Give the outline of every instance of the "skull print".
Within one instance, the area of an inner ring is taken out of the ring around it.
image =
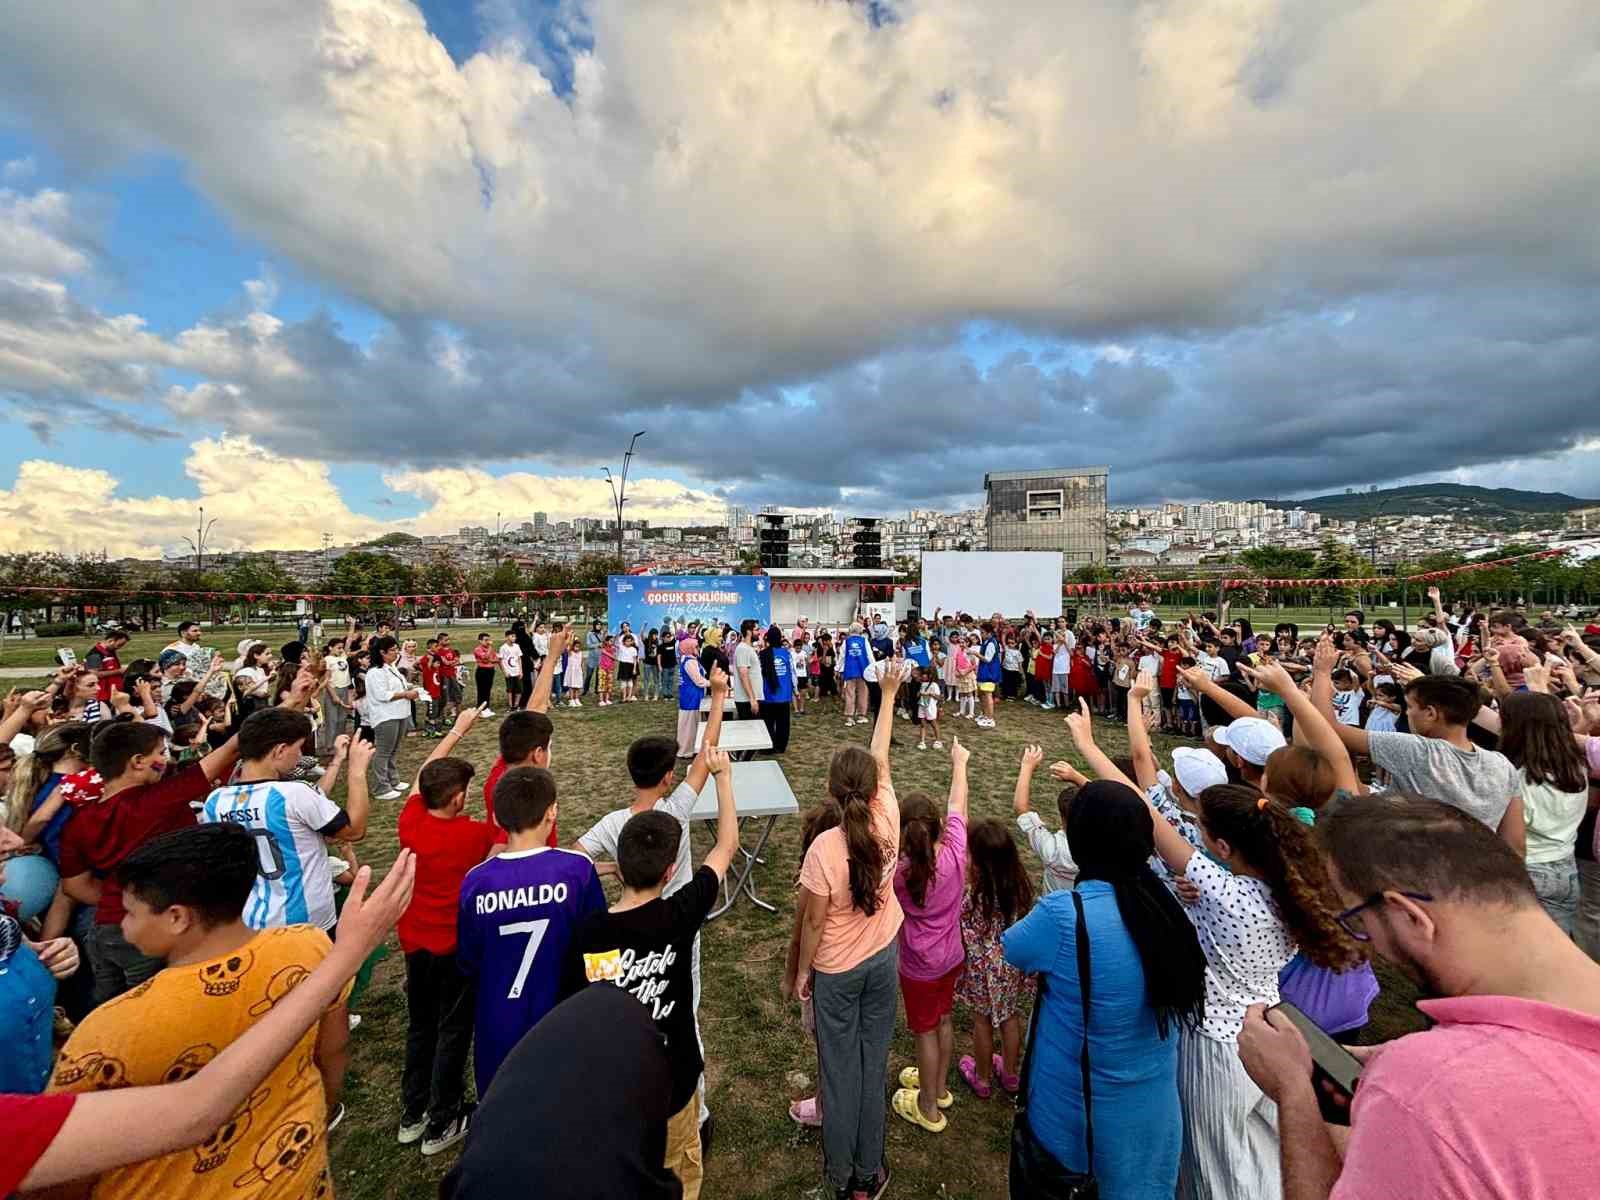
[[[243,977],[253,965],[254,953],[248,950],[243,950],[202,967],[199,973],[205,995],[218,997],[231,995],[238,991]]]

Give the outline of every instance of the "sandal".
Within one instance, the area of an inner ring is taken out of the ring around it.
[[[899,1076],[899,1081],[902,1087],[914,1091],[920,1091],[920,1069],[915,1066],[908,1066],[902,1070]],[[941,1109],[949,1109],[954,1103],[953,1096],[947,1088],[937,1099],[937,1107]]]
[[[789,1107],[789,1116],[796,1123],[804,1127],[821,1127],[822,1119],[819,1109],[817,1096],[803,1099],[794,1101]]]
[[[958,1071],[978,1098],[982,1100],[989,1100],[992,1094],[992,1085],[981,1080],[977,1074],[975,1059],[970,1055],[965,1055],[958,1061]]]
[[[930,1132],[938,1133],[947,1129],[948,1119],[940,1112],[936,1120],[930,1120],[923,1115],[918,1104],[918,1092],[903,1087],[895,1092],[892,1099],[892,1106],[895,1112],[907,1121]]]
[[[993,1068],[995,1077],[999,1082],[1002,1088],[1011,1096],[1016,1096],[1020,1088],[1020,1075],[1009,1075],[1005,1072],[1003,1056],[999,1054],[993,1054]]]

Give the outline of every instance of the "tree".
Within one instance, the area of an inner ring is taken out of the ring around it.
[[[1324,538],[1312,569],[1312,579],[1335,579],[1367,576],[1370,566],[1357,555],[1355,551],[1329,537]],[[1313,594],[1317,602],[1332,607],[1351,607],[1356,603],[1357,591],[1354,586],[1346,584],[1332,584],[1317,589]]]
[[[384,554],[358,550],[345,554],[336,562],[323,588],[324,592],[344,596],[370,595],[380,597],[378,601],[338,601],[335,607],[341,612],[356,612],[388,606],[391,596],[416,592],[414,574],[409,567]]]
[[[257,596],[273,593],[294,593],[300,590],[299,582],[268,555],[248,555],[235,562],[224,573],[222,590]]]
[[[29,552],[0,555],[0,607],[4,613],[4,621],[0,625],[0,639],[10,628],[14,614],[48,607],[55,598],[48,593],[20,590],[26,588],[48,588],[62,585],[66,577],[66,561],[60,554]]]
[[[453,553],[447,549],[440,549],[435,551],[417,573],[417,588],[429,595],[454,596],[468,589],[467,574]]]

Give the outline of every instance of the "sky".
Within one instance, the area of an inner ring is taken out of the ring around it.
[[[978,504],[985,471],[1109,463],[1111,502],[1292,496],[1435,479],[1600,496],[1600,13],[1593,0],[1546,0],[1533,8],[1481,0],[896,0],[243,0],[233,3],[56,0],[11,11],[0,53],[0,546],[147,555],[180,549],[204,505],[214,549],[282,547],[480,524],[604,514],[628,437],[644,429],[630,477],[628,515],[660,522],[718,522],[728,506],[788,505],[870,515]]]

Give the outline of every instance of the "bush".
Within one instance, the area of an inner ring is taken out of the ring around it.
[[[78,636],[84,635],[85,629],[84,625],[79,623],[38,624],[35,628],[36,636],[43,639]]]

